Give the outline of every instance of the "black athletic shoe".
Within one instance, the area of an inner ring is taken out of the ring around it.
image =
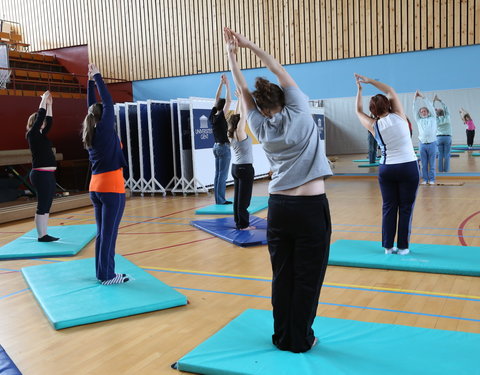
[[[47,234],[47,235],[44,236],[40,238],[38,238],[38,242],[49,242],[58,241],[59,239],[59,238],[51,236]]]

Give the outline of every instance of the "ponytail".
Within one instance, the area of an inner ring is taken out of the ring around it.
[[[86,149],[92,148],[93,140],[95,133],[95,127],[102,117],[103,107],[100,103],[95,103],[89,107],[88,112],[83,122],[82,131],[82,139],[85,150]]]
[[[284,108],[285,104],[285,99],[283,90],[277,85],[263,78],[257,76],[255,86],[256,90],[252,92],[252,96],[253,96],[257,104],[260,109],[274,109],[278,107]]]
[[[228,126],[227,134],[230,139],[232,139],[234,138],[234,134],[237,129],[238,124],[240,119],[240,114],[231,114],[227,120]]]

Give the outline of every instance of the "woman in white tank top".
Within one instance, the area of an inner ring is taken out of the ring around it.
[[[355,74],[357,88],[356,113],[362,125],[374,135],[382,151],[378,178],[383,200],[382,243],[386,254],[395,254],[406,255],[410,252],[409,247],[409,241],[413,211],[419,180],[419,173],[418,164],[411,141],[408,122],[401,103],[394,89],[383,83],[361,75]],[[372,118],[363,112],[362,95],[362,84],[371,84],[388,95],[378,94],[371,98],[369,108],[374,117]],[[395,248],[394,241],[398,229],[397,244]]]

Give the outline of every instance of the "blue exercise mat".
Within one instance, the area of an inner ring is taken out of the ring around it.
[[[223,215],[233,215],[233,204],[223,205],[219,205],[215,204],[213,205],[207,206],[199,209],[194,212],[197,214],[209,214],[216,215],[214,214]],[[267,208],[268,206],[268,196],[252,196],[250,205],[248,209],[248,213],[252,214]],[[233,198],[229,198],[229,200],[233,201]]]
[[[177,363],[178,370],[208,375],[351,375],[422,375],[426,374],[447,375],[461,375],[479,374],[478,348],[480,347],[480,335],[471,333],[431,329],[321,317],[316,317],[313,328],[319,341],[309,352],[298,354],[279,350],[272,344],[273,320],[271,311],[248,309],[223,328],[180,359]]]
[[[266,237],[267,221],[255,216],[250,216],[250,225],[257,228],[254,230],[237,230],[234,220],[232,217],[192,221],[191,224],[195,227],[238,246],[244,247],[262,245],[267,243]]]
[[[1,345],[0,348],[0,375],[22,375],[18,368],[17,367],[5,351]]]
[[[452,146],[452,149],[457,150],[480,150],[480,145],[474,145],[474,146],[469,148],[467,145],[461,145],[457,146]]]
[[[389,255],[385,254],[380,242],[373,241],[353,240],[336,240],[330,247],[329,265],[400,270],[434,273],[453,274],[475,276],[480,276],[480,247],[471,247],[447,245],[421,244],[410,243],[410,254],[404,256],[393,254]]]
[[[372,164],[361,164],[357,166],[360,168],[376,167],[380,166],[379,165],[379,163],[374,163]]]
[[[94,258],[52,263],[43,265],[22,268],[22,272],[27,282],[38,302],[55,329],[59,329],[143,313],[187,304],[187,298],[120,255],[115,255],[116,272],[129,274],[134,279],[126,283],[106,286],[101,284],[95,277],[95,262]]]
[[[54,226],[48,227],[48,234],[55,237],[59,237],[60,240],[52,242],[38,242],[38,236],[35,228],[16,239],[0,248],[0,259],[13,259],[22,258],[45,257],[68,256],[72,256],[76,254],[80,251],[96,236],[97,228],[95,224],[89,224],[85,225],[76,225]]]
[[[369,159],[355,159],[357,160],[353,160],[353,162],[369,162]],[[376,158],[376,160],[378,160],[381,158]]]

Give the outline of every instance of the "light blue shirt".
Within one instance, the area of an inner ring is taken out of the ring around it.
[[[437,122],[435,109],[431,101],[426,98],[422,99],[417,97],[414,101],[413,106],[413,112],[418,128],[419,133],[418,137],[421,143],[428,144],[436,141],[437,129]],[[420,117],[419,110],[424,107],[428,108],[429,114],[427,117]]]

